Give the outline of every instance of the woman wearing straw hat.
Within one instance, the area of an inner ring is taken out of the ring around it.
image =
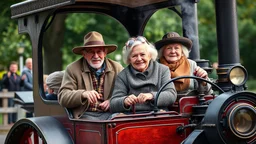
[[[61,87],[59,91],[58,98],[60,104],[64,107],[72,109],[75,118],[83,118],[93,120],[99,120],[108,119],[109,114],[109,100],[111,96],[116,76],[123,68],[119,63],[112,60],[106,58],[106,55],[116,50],[117,46],[115,45],[106,45],[101,34],[94,31],[90,32],[84,36],[84,44],[85,45],[73,48],[73,53],[84,56],[78,60],[68,65],[65,71]]]
[[[198,66],[197,66],[196,62],[193,61],[187,58],[191,49],[192,45],[192,41],[187,38],[183,37],[180,37],[179,33],[173,32],[169,32],[163,36],[162,40],[156,41],[155,45],[158,51],[159,56],[159,62],[169,67],[171,74],[171,78],[174,78],[180,76],[188,76],[192,75],[206,79],[208,79],[208,75],[206,71]],[[180,79],[176,81],[174,81],[175,87],[178,93],[184,93],[188,91],[189,90],[196,89],[198,86],[196,80],[190,79]],[[211,90],[210,85],[203,83],[202,82],[203,87],[208,94],[210,90]]]

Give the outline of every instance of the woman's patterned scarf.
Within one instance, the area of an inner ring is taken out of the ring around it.
[[[180,59],[174,63],[168,63],[164,57],[161,57],[159,62],[169,67],[171,74],[171,78],[174,78],[180,76],[189,76],[190,74],[190,65],[188,59],[184,56],[182,56],[181,59]],[[177,91],[181,91],[186,90],[189,88],[190,83],[190,79],[180,79],[175,81],[174,80],[175,87]]]

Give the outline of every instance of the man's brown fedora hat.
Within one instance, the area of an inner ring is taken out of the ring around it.
[[[80,55],[82,55],[82,51],[87,48],[91,48],[104,47],[106,50],[107,48],[107,53],[110,53],[116,50],[117,46],[113,44],[109,45],[105,45],[105,43],[101,34],[95,31],[91,31],[93,32],[90,32],[84,36],[84,45],[82,46],[76,47],[72,49],[73,53]]]
[[[192,46],[192,41],[189,39],[184,37],[180,37],[180,35],[178,33],[174,32],[170,32],[166,34],[165,34],[162,39],[162,40],[157,41],[155,44],[156,49],[159,50],[164,46],[170,44],[175,43],[179,43],[185,46],[186,48],[187,46],[188,51],[190,51]]]

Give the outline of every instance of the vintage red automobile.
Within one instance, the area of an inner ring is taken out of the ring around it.
[[[134,114],[114,117],[112,120],[98,121],[91,121],[83,119],[74,119],[71,111],[60,106],[57,101],[44,100],[43,84],[43,76],[42,43],[45,30],[51,22],[51,18],[60,13],[81,12],[79,13],[88,12],[105,14],[115,19],[125,27],[130,36],[142,35],[146,24],[151,16],[157,11],[164,8],[169,8],[171,11],[173,7],[178,6],[183,9],[179,14],[184,22],[189,19],[194,19],[194,22],[182,25],[184,36],[193,40],[193,49],[189,58],[196,60],[200,66],[210,71],[208,61],[200,59],[197,20],[197,0],[91,0],[29,0],[11,6],[12,18],[18,20],[19,33],[26,33],[30,36],[33,52],[33,80],[34,84],[33,97],[34,103],[28,103],[24,102],[24,108],[34,108],[35,117],[31,118],[21,119],[14,124],[8,134],[6,139],[5,144],[33,144],[45,143],[52,144],[115,144],[119,143],[124,144],[145,144],[147,143],[164,144],[168,143],[177,144],[181,143],[186,144],[222,144],[251,144],[256,143],[256,94],[252,92],[247,92],[245,84],[248,76],[246,69],[240,63],[236,10],[236,0],[215,0],[217,31],[219,66],[217,70],[218,78],[215,82],[207,81],[200,78],[189,76],[179,78],[190,78],[208,82],[218,94],[212,95],[204,95],[202,90],[193,91],[184,95],[180,95],[176,103],[167,111],[162,111],[158,109],[156,105],[154,111],[141,114]],[[185,33],[190,28],[194,28],[190,34]],[[192,11],[186,11],[188,5]],[[172,79],[168,84],[177,79]]]

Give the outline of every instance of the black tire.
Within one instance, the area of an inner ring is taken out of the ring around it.
[[[22,119],[15,123],[11,129],[10,130],[6,138],[5,143],[6,144],[16,144],[20,143],[27,144],[41,144],[39,143],[48,144],[72,144],[74,143],[67,131],[59,121],[52,117],[47,116],[45,117],[38,117]]]

